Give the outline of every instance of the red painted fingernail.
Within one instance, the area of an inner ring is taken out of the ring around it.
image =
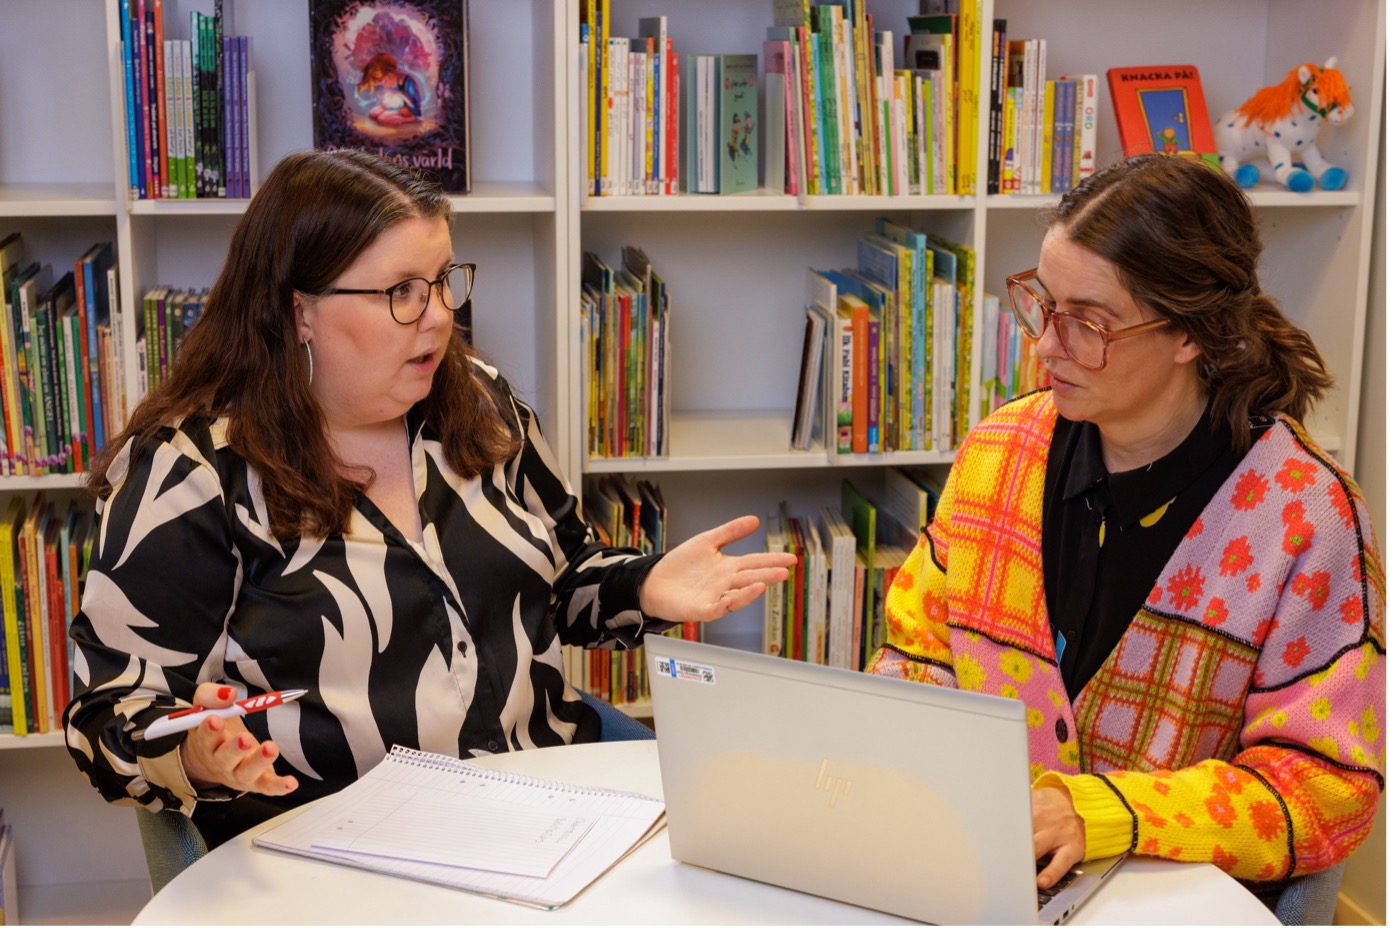
[[[263,756],[267,758],[271,758],[274,756],[274,752],[270,744],[265,744],[262,748],[262,752]]]
[[[224,700],[230,698],[233,691],[231,686],[221,686],[217,692],[217,697]]]
[[[244,735],[238,738],[238,747],[243,750],[247,750],[253,745],[249,735]]]

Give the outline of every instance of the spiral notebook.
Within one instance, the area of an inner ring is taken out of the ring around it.
[[[543,780],[486,768],[467,761],[397,746],[377,767],[343,790],[305,808],[301,813],[253,838],[255,845],[365,869],[453,887],[547,909],[564,905],[664,824],[664,803],[644,795]]]

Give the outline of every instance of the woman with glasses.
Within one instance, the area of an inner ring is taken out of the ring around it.
[[[1332,382],[1312,341],[1286,319],[1256,279],[1261,245],[1246,196],[1220,172],[1186,158],[1152,154],[1123,161],[1081,183],[1051,211],[1037,268],[1007,278],[1014,317],[1051,373],[1052,388],[1013,400],[976,426],[960,449],[935,515],[887,599],[889,639],[872,664],[875,672],[1015,698],[1027,702],[1039,888],[1052,887],[1076,862],[1124,852],[1215,864],[1272,896],[1284,880],[1335,865],[1359,845],[1372,825],[1384,770],[1384,583],[1381,559],[1365,502],[1351,477],[1310,440],[1299,422]]]
[[[228,259],[168,381],[142,401],[124,433],[105,449],[91,476],[100,520],[80,613],[72,623],[78,690],[64,717],[70,754],[104,797],[191,815],[211,846],[290,807],[338,790],[378,763],[394,744],[462,757],[598,739],[599,719],[563,681],[561,643],[626,649],[675,622],[713,620],[754,600],[769,583],[786,580],[790,554],[725,555],[721,549],[755,530],[755,517],[733,520],[654,558],[602,546],[584,521],[530,410],[455,332],[455,313],[471,294],[475,268],[453,257],[448,198],[414,172],[360,151],[291,154],[271,171],[233,233]],[[151,722],[190,706],[223,707],[245,696],[290,689],[308,690],[298,701],[240,719],[210,718],[188,733],[143,739]]]

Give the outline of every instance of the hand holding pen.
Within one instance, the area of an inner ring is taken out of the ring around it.
[[[180,755],[185,772],[193,786],[201,789],[222,786],[237,792],[253,792],[273,796],[285,795],[297,788],[299,782],[292,776],[282,776],[276,773],[273,766],[280,753],[277,745],[271,740],[260,742],[247,729],[241,718],[247,709],[237,707],[234,688],[226,684],[202,683],[195,692],[194,705],[205,711],[179,716],[194,725],[180,748]],[[273,705],[281,705],[291,692],[302,696],[302,691],[285,691]],[[157,737],[151,733],[153,725],[146,732],[146,738]]]

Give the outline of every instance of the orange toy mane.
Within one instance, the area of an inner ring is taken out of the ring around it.
[[[1311,63],[1292,68],[1280,83],[1262,88],[1235,110],[1238,115],[1244,116],[1247,125],[1252,123],[1264,126],[1283,118],[1293,109],[1302,94],[1304,86],[1299,77],[1300,68],[1306,68],[1314,74],[1309,86],[1317,95],[1321,106],[1328,108],[1334,105],[1345,106],[1351,102],[1350,92],[1342,73],[1334,68],[1324,69]]]

